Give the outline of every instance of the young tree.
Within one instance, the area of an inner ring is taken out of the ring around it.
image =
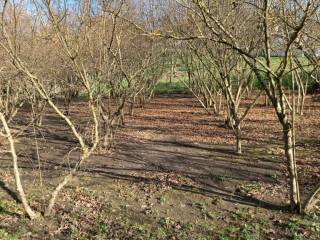
[[[249,112],[249,111],[254,105],[261,93],[260,93],[253,99],[252,103],[247,106],[243,112],[241,112],[241,101],[249,86],[253,80],[253,73],[252,71],[240,55],[235,54],[232,50],[228,49],[225,45],[217,43],[211,43],[205,42],[204,50],[200,51],[199,50],[199,44],[197,44],[198,47],[192,47],[193,51],[194,51],[198,61],[202,64],[203,68],[202,72],[208,72],[209,75],[212,82],[218,86],[224,97],[227,108],[227,116],[226,125],[232,129],[236,138],[236,153],[242,154],[241,133],[241,124]]]

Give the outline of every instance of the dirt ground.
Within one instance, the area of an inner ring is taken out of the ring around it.
[[[225,115],[210,116],[201,107],[195,99],[187,95],[158,96],[142,109],[137,108],[134,116],[127,116],[125,126],[117,128],[116,142],[112,152],[95,154],[83,165],[79,174],[62,193],[57,204],[54,217],[36,222],[29,221],[23,214],[20,204],[15,202],[14,183],[11,173],[10,155],[6,151],[6,144],[1,141],[0,200],[0,239],[320,239],[320,212],[316,211],[312,216],[306,217],[290,214],[284,206],[288,204],[286,180],[281,128],[271,107],[265,107],[262,97],[243,123],[243,156],[234,154],[235,140],[231,130],[223,126]],[[36,131],[36,139],[32,127],[25,127],[17,142],[19,161],[22,170],[24,184],[33,207],[43,211],[49,191],[72,164],[77,155],[76,143],[62,121],[49,109],[43,120],[43,127]],[[320,180],[320,102],[308,97],[306,104],[305,115],[297,118],[297,156],[302,196],[303,200]],[[86,120],[84,103],[76,102],[72,109],[72,116],[84,129]],[[15,124],[20,131],[28,122],[27,114],[21,112]]]

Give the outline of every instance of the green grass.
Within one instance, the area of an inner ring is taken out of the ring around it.
[[[9,233],[2,229],[0,229],[0,239],[3,240],[14,240],[18,239],[18,237]]]
[[[292,89],[292,75],[291,73],[287,73],[283,75],[282,80],[282,86],[287,89]],[[301,76],[303,84],[305,85],[305,84],[308,79],[308,91],[309,91],[314,88],[316,83],[315,82],[314,80],[310,78],[310,76],[303,72]],[[255,77],[253,84],[254,88],[257,89],[262,89],[262,83]],[[296,81],[295,84],[295,89],[299,88],[298,87]],[[268,82],[267,79],[266,82]]]
[[[155,88],[154,92],[156,95],[169,94],[176,94],[188,92],[188,90],[186,86],[185,86],[183,82],[179,81],[175,81],[173,82],[158,82]]]
[[[277,69],[280,65],[283,60],[283,57],[271,57],[271,69],[274,71],[278,70]],[[301,64],[305,66],[304,67],[306,70],[311,70],[310,67],[311,66],[306,66],[309,63],[306,57],[302,56],[299,56],[298,58]],[[266,62],[265,58],[261,57],[260,60],[261,60],[265,63]],[[290,65],[288,63],[286,70],[288,70]]]

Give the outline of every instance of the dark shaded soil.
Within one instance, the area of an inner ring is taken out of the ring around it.
[[[137,109],[134,117],[127,116],[125,125],[117,130],[115,146],[111,153],[98,153],[91,157],[82,167],[77,178],[63,192],[55,210],[56,214],[54,218],[38,223],[30,222],[23,217],[21,207],[12,200],[15,196],[11,171],[10,155],[5,153],[5,142],[2,146],[0,178],[0,230],[0,240],[6,235],[23,239],[134,239],[300,239],[318,239],[320,235],[319,215],[315,214],[308,218],[290,214],[286,210],[288,196],[280,126],[271,107],[264,107],[262,97],[242,126],[244,155],[234,155],[234,137],[231,130],[223,127],[225,116],[209,116],[200,106],[195,99],[185,95],[157,97],[143,109]],[[43,211],[49,191],[74,162],[78,155],[75,141],[61,119],[49,109],[44,118],[43,127],[36,131],[36,143],[32,127],[26,128],[17,142],[19,159],[23,174],[23,179],[33,206]],[[305,115],[297,119],[297,157],[303,200],[320,180],[320,118],[320,103],[308,98]],[[72,110],[72,116],[82,129],[86,131],[86,106],[81,102],[76,102]],[[20,130],[28,121],[28,114],[21,112],[15,126]],[[40,180],[39,167],[41,171],[43,187]],[[39,144],[39,153],[35,150]]]

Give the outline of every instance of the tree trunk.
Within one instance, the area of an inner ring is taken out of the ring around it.
[[[221,110],[222,100],[222,94],[223,93],[219,94],[219,102],[217,110],[218,115],[219,114]]]
[[[53,208],[56,202],[57,197],[58,195],[65,185],[67,185],[70,180],[72,179],[73,175],[72,171],[71,173],[67,175],[64,179],[55,189],[52,193],[49,202],[48,206],[45,211],[44,216],[46,216],[46,217],[51,215]]]
[[[145,97],[143,94],[140,98],[140,105],[141,109],[144,109],[145,105]]]
[[[227,119],[225,121],[225,127],[231,129],[233,129],[235,126],[235,121],[233,117],[229,114],[227,117]]]
[[[265,96],[265,107],[268,107],[269,105],[269,101],[267,93]]]
[[[119,125],[122,126],[126,125],[125,124],[125,117],[123,107],[120,111],[119,121]]]
[[[296,109],[297,107],[296,111],[300,116],[301,114],[301,110],[300,112],[301,108],[302,101],[301,98],[302,100],[301,88],[299,84],[299,82],[297,85],[298,89],[297,104]],[[293,94],[294,96],[294,93]]]
[[[63,181],[58,184],[52,193],[49,202],[48,206],[45,211],[44,216],[50,216],[52,212],[54,206],[56,202],[58,195],[62,189],[66,186],[76,173],[78,169],[85,160],[90,156],[91,153],[92,152],[87,149],[84,149],[80,157],[80,159],[73,169],[71,170],[69,174],[64,177]]]
[[[236,153],[238,154],[242,154],[242,150],[241,137],[241,129],[240,124],[237,124],[235,131],[236,131]]]
[[[30,219],[34,219],[40,216],[38,214],[32,210],[27,200],[23,187],[21,182],[19,169],[18,166],[18,162],[15,148],[14,141],[12,137],[11,132],[8,126],[4,116],[3,113],[0,113],[1,122],[2,122],[4,129],[6,133],[6,136],[9,142],[10,146],[10,150],[12,157],[14,174],[16,185],[17,190],[22,203],[24,208]]]
[[[290,200],[290,204],[291,208],[292,211],[300,213],[301,211],[301,204],[299,187],[297,169],[295,160],[294,155],[293,131],[290,123],[286,121],[283,125],[284,142],[285,146],[285,153],[287,160],[287,168],[289,175]]]
[[[130,116],[133,116],[134,115],[134,111],[136,98],[134,95],[131,100],[130,107]]]
[[[113,138],[113,131],[112,126],[107,126],[105,130],[104,138],[103,143],[103,148],[107,150],[110,150],[112,146]]]
[[[304,107],[306,95],[304,94],[303,93],[300,105],[299,113],[302,117],[304,114]]]

